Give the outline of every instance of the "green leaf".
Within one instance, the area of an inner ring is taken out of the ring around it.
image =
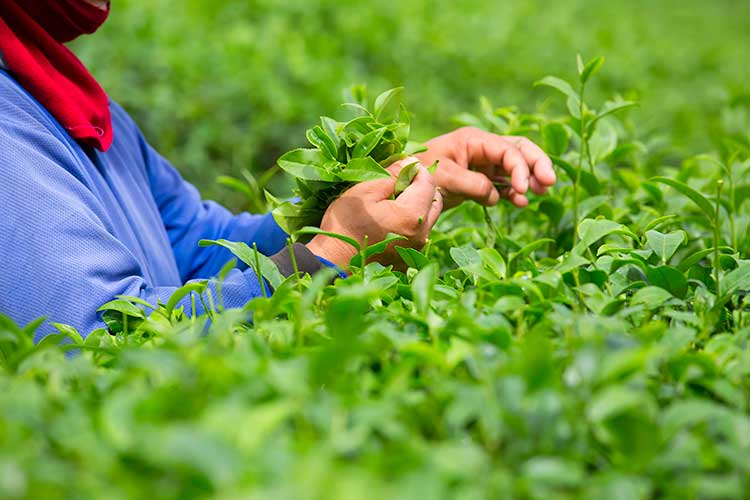
[[[562,275],[582,266],[589,264],[589,260],[575,253],[569,253],[564,259],[556,268]]]
[[[222,175],[216,178],[216,182],[221,185],[231,189],[243,195],[248,199],[252,199],[257,196],[257,193],[252,189],[248,183],[242,181],[236,178],[229,176]]]
[[[306,136],[309,142],[323,152],[330,160],[336,160],[338,156],[338,149],[332,138],[324,131],[322,127],[316,125],[316,126],[306,131]]]
[[[593,59],[586,64],[584,68],[579,70],[580,79],[581,83],[585,83],[601,68],[605,61],[605,59],[602,55]]]
[[[343,241],[347,243],[353,247],[359,252],[361,248],[360,244],[353,238],[348,236],[336,233],[325,231],[319,228],[315,227],[304,227],[298,230],[294,233],[298,235],[308,234],[319,235],[323,235],[327,236]]]
[[[403,167],[399,173],[395,183],[394,192],[394,196],[398,197],[401,193],[407,189],[419,171],[419,162],[415,162]]]
[[[652,220],[646,224],[643,230],[647,232],[652,229],[656,229],[662,225],[672,222],[674,219],[678,219],[676,214],[668,214],[670,215],[665,215]]]
[[[588,419],[594,422],[600,423],[607,420],[632,410],[639,411],[644,410],[645,394],[625,387],[617,386],[613,386],[605,389],[595,395],[591,400],[586,409],[586,414]]]
[[[638,103],[634,101],[621,100],[621,101],[607,101],[602,108],[593,119],[592,119],[586,124],[587,132],[589,135],[599,121],[605,117],[629,108],[638,106]]]
[[[325,154],[321,151],[316,149],[304,149],[300,148],[291,151],[283,155],[278,161],[278,165],[286,172],[295,177],[310,181],[318,181],[333,182],[337,180],[336,176],[331,170],[336,163],[327,158]]]
[[[634,239],[638,239],[627,227],[617,222],[605,219],[585,219],[578,224],[578,231],[580,239],[579,245],[585,249],[604,237],[611,234],[615,233],[627,236]]]
[[[676,297],[682,299],[686,296],[688,289],[688,283],[683,273],[673,267],[666,266],[650,267],[646,270],[646,275],[651,285],[657,286],[666,290]]]
[[[668,185],[687,197],[696,204],[701,211],[710,221],[714,221],[715,215],[715,209],[712,203],[703,195],[689,186],[677,180],[665,177],[657,176],[648,180]]]
[[[401,104],[401,96],[403,92],[403,87],[397,87],[384,92],[377,96],[374,106],[374,115],[375,119],[381,122],[385,122],[390,121],[396,118],[399,112]]]
[[[63,334],[71,340],[77,345],[81,345],[84,344],[84,340],[80,333],[76,329],[69,325],[58,323],[49,323],[54,327],[61,333]]]
[[[677,267],[680,271],[685,272],[690,268],[705,258],[714,254],[715,248],[711,247],[712,248],[705,249],[692,253],[683,260]],[[720,251],[727,251],[731,252],[735,251],[730,247],[719,247]]]
[[[336,174],[339,179],[350,182],[361,182],[387,178],[391,176],[389,172],[383,168],[380,164],[370,157],[358,158],[350,160],[342,170]]]
[[[503,258],[497,250],[493,248],[483,248],[478,251],[485,267],[491,271],[498,279],[504,279],[506,272],[506,264]]]
[[[321,123],[321,127],[327,136],[333,141],[334,145],[340,144],[340,138],[338,134],[339,122],[329,117],[324,116],[320,118]],[[338,147],[335,148],[338,149]]]
[[[631,301],[632,305],[642,304],[651,309],[655,309],[659,307],[668,300],[672,298],[672,294],[668,291],[660,287],[654,286],[647,286],[638,290],[634,295]]]
[[[275,263],[268,257],[250,247],[245,242],[234,242],[223,239],[215,240],[209,240],[205,239],[199,241],[199,245],[203,247],[213,245],[217,245],[226,248],[234,255],[251,268],[256,268],[256,260],[260,265],[260,273],[274,289],[279,287],[285,278],[279,271]]]
[[[385,238],[385,239],[372,245],[368,245],[365,251],[365,260],[366,260],[375,255],[381,254],[387,250],[388,245],[396,241],[407,239],[406,237],[393,233],[388,233]],[[353,256],[350,262],[350,265],[356,267],[361,267],[362,263],[362,257],[361,252]]]
[[[192,293],[202,295],[206,288],[208,283],[204,281],[197,281],[195,282],[191,282],[177,289],[170,297],[166,305],[166,314],[170,319],[175,308],[179,302]]]
[[[516,252],[512,253],[509,259],[509,262],[512,262],[519,258],[525,257],[533,252],[538,249],[555,242],[555,240],[551,238],[540,238],[524,246]]]
[[[272,214],[278,225],[288,234],[293,234],[300,228],[306,226],[311,226],[319,224],[324,213],[325,207],[315,205],[315,199],[309,202],[297,203],[286,202],[273,209]]]
[[[599,195],[602,190],[598,179],[591,173],[585,170],[581,170],[579,175],[581,184],[591,195]],[[576,177],[579,173],[578,169],[558,156],[551,155],[550,157],[555,165],[563,169],[570,179],[575,182]]]
[[[650,230],[645,233],[647,239],[646,246],[655,252],[655,254],[660,257],[662,263],[667,263],[681,245],[688,242],[687,233],[682,230],[674,231],[666,234],[655,230]]]
[[[567,129],[560,123],[553,122],[543,125],[541,130],[543,143],[547,154],[557,156],[564,154],[568,149],[570,138]]]
[[[379,144],[383,137],[383,136],[387,129],[385,127],[381,127],[366,134],[358,141],[352,153],[352,158],[364,158]]]
[[[438,267],[436,263],[432,263],[419,271],[414,278],[411,284],[412,295],[418,312],[424,317],[429,311],[438,277]]]
[[[577,92],[572,87],[569,83],[557,77],[551,76],[547,76],[534,83],[535,86],[545,86],[553,88],[557,90],[575,102],[577,107],[580,102],[580,99]]]
[[[454,247],[450,249],[449,253],[454,262],[458,265],[460,269],[466,269],[482,262],[482,258],[477,249],[468,244],[458,247]]]
[[[617,131],[609,122],[605,121],[600,124],[591,135],[589,139],[589,152],[595,165],[601,162],[613,152],[617,145]]]
[[[137,318],[146,318],[145,314],[143,310],[135,305],[125,300],[117,299],[112,301],[108,302],[97,309],[98,312],[107,311],[113,311]]]
[[[430,260],[422,253],[415,249],[396,246],[395,248],[397,252],[407,266],[418,270],[424,267],[430,263]]]
[[[750,264],[743,264],[722,277],[720,282],[721,290],[720,296],[727,297],[735,293],[740,290],[750,290]]]
[[[534,488],[547,487],[573,488],[582,483],[585,477],[585,472],[582,464],[575,461],[558,457],[536,456],[525,462],[522,467],[522,473],[524,477]]]

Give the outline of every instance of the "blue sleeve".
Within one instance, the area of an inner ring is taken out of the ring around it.
[[[202,248],[197,245],[201,239],[222,239],[245,242],[252,247],[253,243],[257,244],[258,251],[266,255],[273,255],[285,246],[287,235],[277,224],[270,213],[265,215],[253,215],[246,213],[235,215],[222,206],[212,201],[203,201],[195,187],[182,179],[177,170],[165,159],[149,146],[146,146],[146,162],[152,193],[160,211],[177,263],[183,281],[198,278],[208,278],[214,276],[231,257],[230,251],[217,246]]]
[[[3,211],[0,222],[0,311],[22,325],[40,317],[72,325],[84,335],[104,325],[96,309],[119,294],[137,296],[153,304],[167,300],[177,288],[172,286],[152,287],[147,281],[137,259],[112,233],[107,211],[79,177],[81,161],[71,147],[43,126],[28,123],[28,117],[19,112],[18,116],[3,116],[0,125],[0,196]],[[164,165],[155,175],[173,188],[161,192],[161,200],[171,225],[171,233],[184,265],[194,250],[190,249],[199,237],[259,237],[264,229],[272,230],[267,218],[231,217],[218,207],[188,202],[195,195],[191,188],[177,181],[177,177]],[[224,307],[240,307],[261,294],[259,283],[252,271],[235,269],[230,272],[222,286]],[[193,275],[209,275],[219,260],[215,258],[201,261],[193,270]],[[48,321],[35,333],[37,341],[54,330]],[[185,311],[190,311],[190,297],[184,300]],[[190,212],[184,217],[176,213],[182,208]],[[220,229],[211,231],[209,221]]]

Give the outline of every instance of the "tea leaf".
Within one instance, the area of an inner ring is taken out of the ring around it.
[[[394,189],[394,196],[397,197],[408,188],[419,171],[419,162],[415,162],[403,167],[400,171],[397,177]]]

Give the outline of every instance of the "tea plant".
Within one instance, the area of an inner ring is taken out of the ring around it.
[[[747,498],[750,484],[750,273],[748,237],[750,170],[747,145],[740,141],[723,153],[685,158],[679,169],[662,166],[661,156],[625,117],[632,104],[616,98],[596,106],[584,99],[602,59],[579,65],[578,87],[547,76],[540,82],[561,92],[566,101],[529,115],[514,107],[495,107],[485,99],[478,115],[462,114],[459,121],[501,133],[530,135],[553,155],[561,173],[559,185],[521,211],[505,203],[487,211],[468,202],[443,214],[424,249],[398,249],[409,269],[403,273],[357,256],[349,278],[331,283],[331,273],[283,278],[252,250],[221,241],[268,279],[275,293],[252,301],[242,310],[221,310],[221,296],[206,296],[201,285],[190,285],[153,310],[124,296],[104,306],[109,328],[83,335],[59,324],[60,335],[34,347],[30,340],[36,324],[21,328],[0,316],[0,497],[38,497],[403,498],[625,498]],[[328,166],[344,171],[365,132],[356,140],[341,140]],[[187,295],[207,302],[206,315],[196,317],[174,305]],[[385,123],[365,113],[369,127]]]

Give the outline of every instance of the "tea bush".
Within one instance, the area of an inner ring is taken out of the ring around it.
[[[220,297],[204,297],[209,314],[191,317],[170,303],[153,308],[125,296],[104,306],[113,335],[102,329],[85,336],[66,326],[36,347],[31,340],[35,324],[21,328],[0,316],[0,493],[3,497],[312,498],[746,498],[750,489],[750,376],[749,139],[727,136],[721,153],[689,157],[677,172],[659,167],[661,149],[637,139],[626,118],[635,102],[589,100],[585,91],[603,61],[599,58],[579,65],[580,75],[574,85],[550,75],[538,81],[567,102],[567,114],[524,113],[514,107],[494,107],[485,99],[480,110],[459,119],[502,133],[525,133],[545,145],[559,167],[561,182],[548,196],[535,198],[526,210],[504,204],[488,210],[467,203],[445,213],[423,251],[399,249],[409,269],[404,273],[362,259],[383,248],[361,248],[350,278],[330,283],[333,272],[285,279],[265,267],[249,248],[235,248],[237,257],[263,272],[276,291],[237,310],[222,310]]]
[[[0,498],[415,498],[622,499],[749,498],[750,484],[750,101],[741,72],[743,5],[717,1],[689,14],[691,2],[560,3],[536,13],[533,1],[504,6],[497,2],[399,3],[267,2],[136,2],[117,2],[109,35],[120,41],[127,25],[133,46],[85,41],[79,48],[143,123],[148,134],[198,182],[275,160],[284,151],[303,144],[303,131],[320,114],[337,115],[338,89],[365,76],[375,89],[406,82],[405,99],[419,138],[453,123],[531,137],[552,154],[560,179],[553,189],[521,211],[504,202],[489,210],[468,202],[443,214],[424,250],[399,250],[409,269],[402,273],[362,259],[380,248],[361,248],[349,278],[331,283],[332,273],[283,279],[249,248],[234,247],[237,257],[262,270],[274,292],[238,310],[222,310],[221,295],[204,297],[209,313],[195,317],[169,303],[154,308],[125,296],[103,306],[111,331],[78,332],[60,323],[59,334],[33,346],[35,324],[19,326],[0,314]],[[271,175],[247,176],[248,183],[223,179],[242,194],[232,202],[268,210],[262,192]],[[708,36],[667,47],[698,15],[708,33],[721,26],[724,38]],[[646,15],[655,5],[668,11],[660,18],[685,21],[671,32],[654,34],[658,21]],[[628,54],[625,42],[646,32],[660,43]],[[606,65],[598,58],[571,64],[577,47],[609,54]],[[558,44],[547,54],[540,48],[551,25]],[[599,11],[619,19],[596,31],[593,27]],[[497,14],[498,28],[480,30],[491,12]],[[517,49],[511,59],[492,53],[500,46]],[[574,18],[583,31],[560,28]],[[139,43],[158,38],[164,45],[145,47]],[[683,88],[666,80],[686,76]],[[597,39],[613,52],[594,50]],[[599,34],[586,39],[583,26]]]

